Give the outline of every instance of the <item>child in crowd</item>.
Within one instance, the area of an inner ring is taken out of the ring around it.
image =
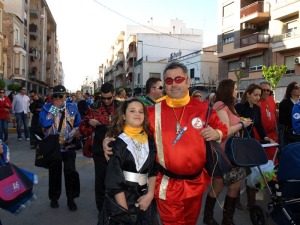
[[[153,139],[149,135],[149,127],[147,111],[143,103],[137,99],[130,99],[123,102],[114,116],[110,125],[107,135],[117,137],[113,145],[113,154],[108,162],[105,181],[107,192],[106,200],[104,206],[100,215],[98,224],[103,224],[106,218],[110,218],[110,224],[126,224],[124,217],[120,218],[112,216],[118,212],[113,212],[112,201],[114,201],[123,212],[128,213],[132,215],[136,215],[137,221],[135,224],[153,224],[154,216],[153,204],[151,204],[153,199],[157,172],[157,168],[155,163],[156,151]],[[110,213],[107,209],[111,209]]]

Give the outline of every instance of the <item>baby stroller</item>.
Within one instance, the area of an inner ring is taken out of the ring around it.
[[[251,207],[250,212],[250,217],[253,225],[262,225],[271,224],[286,225],[290,224],[295,225],[300,225],[300,142],[287,145],[282,151],[278,167],[277,178],[277,182],[270,182],[268,183],[263,175],[261,168],[257,166],[258,169],[265,185],[265,190],[269,196],[269,201],[267,205],[267,211],[257,204]]]

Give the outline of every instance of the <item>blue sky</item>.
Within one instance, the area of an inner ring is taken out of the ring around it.
[[[175,19],[183,20],[188,28],[203,29],[204,33],[203,47],[217,43],[217,0],[150,0],[64,0],[46,0],[57,25],[57,37],[60,47],[61,60],[65,74],[65,86],[73,91],[77,90],[87,77],[91,80],[95,80],[97,76],[99,66],[106,58],[109,49],[116,39],[120,31],[125,29],[126,25],[135,25],[134,21],[146,26],[151,17],[153,18],[153,25],[165,26],[169,26],[170,20]],[[130,19],[129,20],[117,14],[118,13]]]

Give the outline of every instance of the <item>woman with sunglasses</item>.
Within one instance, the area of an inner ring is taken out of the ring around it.
[[[292,119],[292,110],[295,104],[299,101],[300,91],[300,85],[296,82],[291,82],[287,87],[285,95],[283,100],[280,102],[279,107],[279,122],[282,127],[283,131],[283,136],[282,145],[284,146],[290,143],[300,141],[300,139],[299,135],[295,135],[293,132]]]
[[[10,114],[10,110],[12,109],[12,105],[10,100],[9,98],[5,96],[5,90],[1,88],[0,91],[0,139],[7,144],[8,144],[8,122]]]

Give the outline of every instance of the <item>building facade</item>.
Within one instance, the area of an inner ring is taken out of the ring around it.
[[[173,54],[180,54],[184,55],[198,50],[202,48],[203,35],[201,30],[186,28],[182,20],[171,20],[171,24],[170,27],[151,26],[151,30],[149,27],[138,25],[129,25],[125,32],[121,32],[113,46],[111,46],[106,62],[103,65],[104,82],[112,82],[116,88],[123,87],[131,90],[133,94],[140,94],[144,92],[145,83],[149,77],[157,77],[162,78],[162,73],[163,69],[168,62],[168,58]]]
[[[45,0],[16,0],[12,1],[4,1],[3,8],[3,27],[4,47],[3,51],[4,69],[4,77],[7,84],[14,83],[26,86],[28,90],[35,89],[40,93],[44,95],[47,93],[47,89],[56,85],[64,83],[64,78],[62,66],[59,55],[59,49],[56,37],[56,23]]]
[[[291,82],[299,79],[300,71],[300,65],[294,62],[300,55],[300,37],[298,29],[300,24],[299,16],[300,6],[300,0],[275,0],[265,1],[243,0],[236,1],[232,0],[219,0],[218,5],[219,23],[218,34],[218,57],[220,58],[219,69],[219,75],[220,79],[229,78],[236,80],[235,71],[242,71],[243,77],[239,88],[243,90],[251,83],[258,83],[263,80],[262,73],[262,65],[269,66],[274,64],[281,65],[285,65],[289,68],[281,80],[276,92],[276,100],[280,101],[283,97],[287,85]]]

